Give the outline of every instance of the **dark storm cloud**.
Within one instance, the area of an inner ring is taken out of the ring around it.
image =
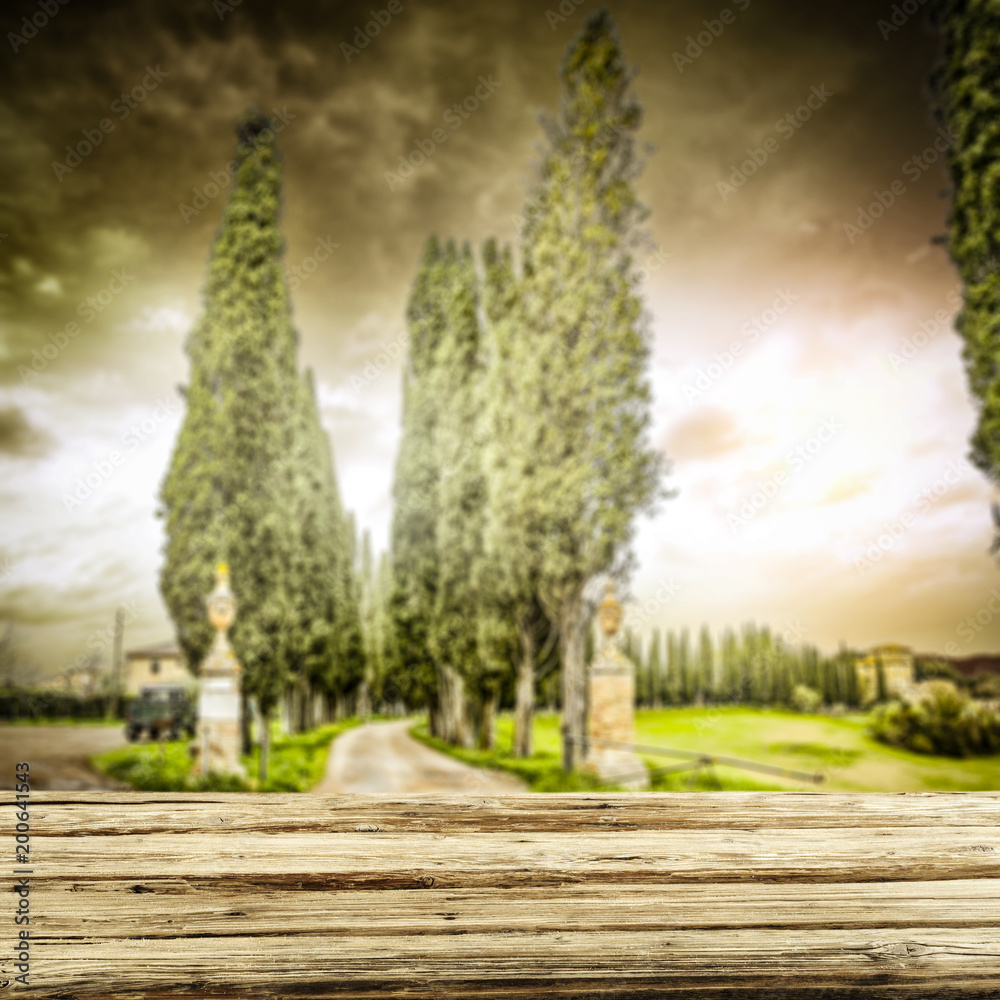
[[[49,435],[33,425],[18,407],[5,407],[0,409],[0,454],[12,456],[32,456],[42,454],[47,450],[51,442]]]
[[[426,236],[512,240],[538,157],[538,111],[556,106],[562,53],[597,3],[589,0],[553,19],[561,0],[486,2],[407,0],[386,21],[387,0],[344,3],[186,0],[69,1],[15,51],[7,35],[39,11],[37,0],[12,0],[0,12],[0,234],[0,355],[0,390],[28,425],[43,411],[67,455],[22,454],[16,461],[38,469],[38,480],[5,486],[17,516],[6,521],[22,534],[14,564],[0,616],[64,625],[67,649],[100,625],[138,584],[154,608],[156,537],[145,529],[169,451],[145,466],[140,451],[91,504],[69,518],[59,498],[68,485],[121,443],[123,431],[187,376],[182,336],[198,312],[205,267],[228,193],[236,123],[249,104],[275,119],[284,166],[286,262],[295,268],[324,240],[340,246],[292,293],[304,360],[315,369],[347,498],[384,515],[398,426],[398,369],[394,364],[357,392],[350,381],[399,338],[413,269]],[[655,244],[667,255],[646,284],[658,332],[657,365],[702,367],[784,288],[796,294],[784,399],[807,375],[833,395],[822,374],[868,348],[853,328],[877,315],[887,343],[935,311],[954,281],[931,237],[942,230],[946,208],[940,162],[910,180],[904,167],[936,138],[926,84],[938,49],[921,13],[886,36],[878,19],[891,17],[893,3],[870,0],[811,5],[798,0],[622,0],[610,3],[646,114],[641,137],[656,147],[639,182]],[[698,415],[666,414],[661,438],[680,466],[713,450],[727,482],[747,463],[746,448],[767,439],[776,416],[751,395],[734,396],[736,379],[718,386],[719,409]],[[843,226],[900,177],[907,192],[852,243]],[[452,130],[444,116],[479,87],[481,76],[497,81],[496,89]],[[852,584],[827,611],[831,636],[851,621],[858,590]],[[746,556],[742,571],[727,548],[716,579],[757,580],[760,567]],[[733,193],[719,190],[770,139],[766,158]],[[677,523],[665,518],[657,549],[673,565]],[[399,185],[386,178],[430,142],[433,148]],[[170,627],[160,610],[143,619],[150,642]],[[847,476],[823,496],[858,496],[857,480]],[[724,7],[737,13],[717,34],[715,23]],[[762,373],[759,396],[772,392],[770,369]],[[697,615],[715,601],[715,581]],[[123,524],[132,550],[121,555]]]

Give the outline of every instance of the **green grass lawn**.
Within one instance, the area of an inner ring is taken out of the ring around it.
[[[636,739],[637,743],[739,758],[804,772],[821,772],[826,779],[820,784],[755,773],[721,765],[695,776],[692,790],[776,790],[885,791],[976,791],[1000,789],[1000,756],[959,760],[913,753],[877,742],[866,733],[867,717],[859,713],[837,717],[741,707],[641,710],[636,713]],[[504,714],[497,721],[497,748],[487,752],[450,748],[426,736],[426,724],[417,725],[413,735],[467,763],[506,770],[523,777],[533,791],[574,791],[602,787],[586,776],[564,777],[559,766],[561,747],[558,715],[543,713],[536,716],[534,731],[535,755],[524,761],[511,756],[513,718]],[[664,791],[688,789],[691,773],[655,776],[652,789]],[[652,768],[683,762],[652,755],[643,757]]]
[[[255,746],[253,754],[241,758],[248,776],[246,783],[236,777],[211,776],[206,779],[192,778],[191,771],[193,762],[188,749],[191,743],[187,740],[150,744],[136,744],[95,756],[91,762],[98,770],[139,790],[156,791],[185,791],[189,790],[291,792],[306,792],[322,778],[331,741],[346,730],[360,723],[359,719],[351,719],[324,726],[303,734],[284,736],[275,722],[273,730],[268,779],[262,786],[257,783],[259,752]]]

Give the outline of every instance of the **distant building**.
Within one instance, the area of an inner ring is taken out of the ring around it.
[[[883,668],[886,695],[904,697],[915,683],[914,657],[912,650],[908,647],[894,644],[887,644],[871,648],[868,654],[855,660],[860,700],[862,705],[870,704],[877,700],[878,694],[877,670],[880,661]]]
[[[129,650],[125,653],[124,688],[126,695],[137,695],[143,686],[157,684],[177,684],[194,685],[195,679],[188,670],[181,652],[173,640],[162,642]]]

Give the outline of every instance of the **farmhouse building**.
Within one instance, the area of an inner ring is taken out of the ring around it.
[[[855,660],[861,705],[869,705],[878,699],[878,664],[882,665],[886,695],[903,697],[915,682],[914,657],[912,650],[908,647],[894,644],[887,644],[871,648],[868,654]]]
[[[176,684],[194,685],[195,679],[189,671],[178,647],[172,639],[162,642],[129,650],[125,655],[124,688],[126,695],[135,696],[145,685]]]

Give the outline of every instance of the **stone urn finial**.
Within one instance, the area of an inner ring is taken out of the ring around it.
[[[229,583],[229,568],[224,562],[216,567],[214,590],[205,598],[208,617],[216,632],[213,644],[201,665],[198,715],[197,774],[204,776],[211,773],[230,774],[246,777],[240,758],[241,732],[241,667],[226,635],[236,615],[236,601]]]
[[[614,581],[609,580],[606,585],[604,598],[598,607],[597,611],[600,628],[608,641],[612,640],[620,625],[622,617],[622,607],[616,597]]]
[[[216,569],[214,590],[206,597],[209,619],[214,628],[223,635],[227,633],[235,617],[236,609],[236,602],[229,581],[229,569],[227,563],[219,563]]]

